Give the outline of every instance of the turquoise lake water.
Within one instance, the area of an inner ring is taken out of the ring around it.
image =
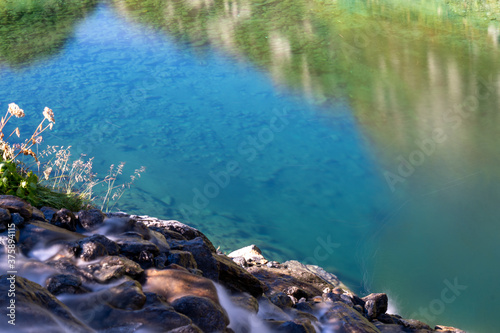
[[[39,121],[44,106],[53,108],[57,122],[53,130],[44,135],[44,144],[72,146],[72,155],[94,157],[94,171],[104,178],[111,164],[126,163],[122,180],[142,165],[148,169],[116,205],[122,211],[179,220],[201,229],[224,252],[252,244],[258,245],[269,259],[280,261],[292,259],[319,265],[339,276],[347,285],[360,294],[387,292],[397,313],[430,323],[456,326],[471,332],[496,332],[495,314],[499,311],[500,245],[499,203],[500,76],[499,21],[478,22],[455,15],[442,2],[340,1],[334,3],[291,1],[276,3],[226,2],[160,2],[150,1],[68,2],[68,8],[53,7],[48,0],[45,7],[1,8],[0,100],[6,111],[8,103],[16,102],[28,115],[16,124],[26,136]]]

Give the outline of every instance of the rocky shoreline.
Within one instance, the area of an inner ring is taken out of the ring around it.
[[[349,290],[337,277],[314,265],[305,265],[293,260],[281,263],[266,259],[254,244],[226,255],[219,252],[202,232],[178,221],[117,213],[105,214],[98,210],[72,212],[66,209],[57,210],[49,207],[35,208],[16,196],[0,195],[0,241],[5,249],[1,251],[0,304],[3,313],[0,322],[0,332],[175,332],[179,333],[210,332],[262,333],[273,332],[419,332],[465,332],[456,328],[439,325],[433,328],[422,322],[387,313],[388,298],[386,294],[379,293],[360,298]]]

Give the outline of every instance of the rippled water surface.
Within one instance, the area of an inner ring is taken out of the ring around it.
[[[19,126],[26,135],[36,124],[45,105],[56,113],[56,127],[44,137],[45,144],[71,146],[73,155],[94,156],[94,170],[103,178],[112,163],[126,162],[123,179],[142,165],[148,169],[116,205],[120,210],[168,219],[175,218],[201,229],[225,252],[254,242],[273,260],[296,259],[320,265],[335,273],[358,293],[387,292],[400,314],[435,324],[453,325],[474,332],[495,332],[500,292],[497,282],[500,277],[499,213],[500,64],[498,12],[492,10],[483,16],[455,10],[440,1],[289,1],[269,2],[237,1],[67,1],[64,5],[48,0],[0,5],[0,101],[6,110],[8,102],[17,102],[28,114]]]

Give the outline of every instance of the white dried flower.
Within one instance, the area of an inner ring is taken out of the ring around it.
[[[18,105],[14,103],[10,103],[9,105],[8,112],[18,118],[21,118],[25,116],[25,114],[23,110],[19,108],[19,106]]]
[[[53,123],[55,123],[54,115],[53,110],[47,107],[45,107],[43,112],[44,118]]]

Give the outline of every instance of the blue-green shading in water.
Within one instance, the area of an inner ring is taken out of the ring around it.
[[[50,51],[46,47],[26,61],[5,52],[12,45],[23,48],[3,34],[0,100],[5,104],[15,102],[30,113],[21,126],[22,133],[29,133],[45,105],[55,110],[57,124],[44,143],[73,146],[73,155],[87,154],[95,157],[94,169],[103,177],[112,163],[127,162],[124,177],[142,164],[148,168],[136,186],[124,195],[117,206],[124,211],[178,219],[200,228],[224,251],[255,243],[273,260],[297,259],[320,265],[335,273],[357,292],[387,291],[402,313],[433,324],[446,324],[477,332],[495,332],[500,268],[495,265],[499,260],[498,190],[500,77],[499,27],[496,21],[469,13],[457,15],[457,9],[440,1],[414,1],[410,2],[346,0],[331,2],[291,0],[265,3],[238,1],[189,2],[120,0],[96,7],[92,1],[83,14],[63,21]],[[398,179],[391,185],[387,180],[388,171]],[[402,160],[412,163],[402,167]]]
[[[383,179],[374,173],[371,159],[350,112],[341,102],[331,115],[323,115],[312,106],[284,93],[275,93],[271,82],[251,65],[239,64],[214,52],[197,57],[187,49],[179,49],[163,36],[127,24],[106,7],[102,7],[79,26],[73,37],[58,57],[32,67],[19,70],[2,70],[2,100],[16,101],[32,115],[47,104],[56,111],[57,124],[45,143],[72,145],[75,156],[83,153],[95,157],[94,169],[103,175],[111,163],[127,161],[130,170],[144,164],[148,169],[135,189],[122,199],[118,208],[133,213],[146,213],[164,218],[175,217],[194,224],[209,234],[222,249],[233,249],[251,242],[257,243],[275,260],[295,258],[322,265],[342,273],[355,286],[361,273],[350,255],[359,239],[376,227],[377,211],[375,188],[381,188]],[[226,177],[228,164],[237,166],[237,171]],[[32,124],[28,121],[22,128],[26,132]]]

